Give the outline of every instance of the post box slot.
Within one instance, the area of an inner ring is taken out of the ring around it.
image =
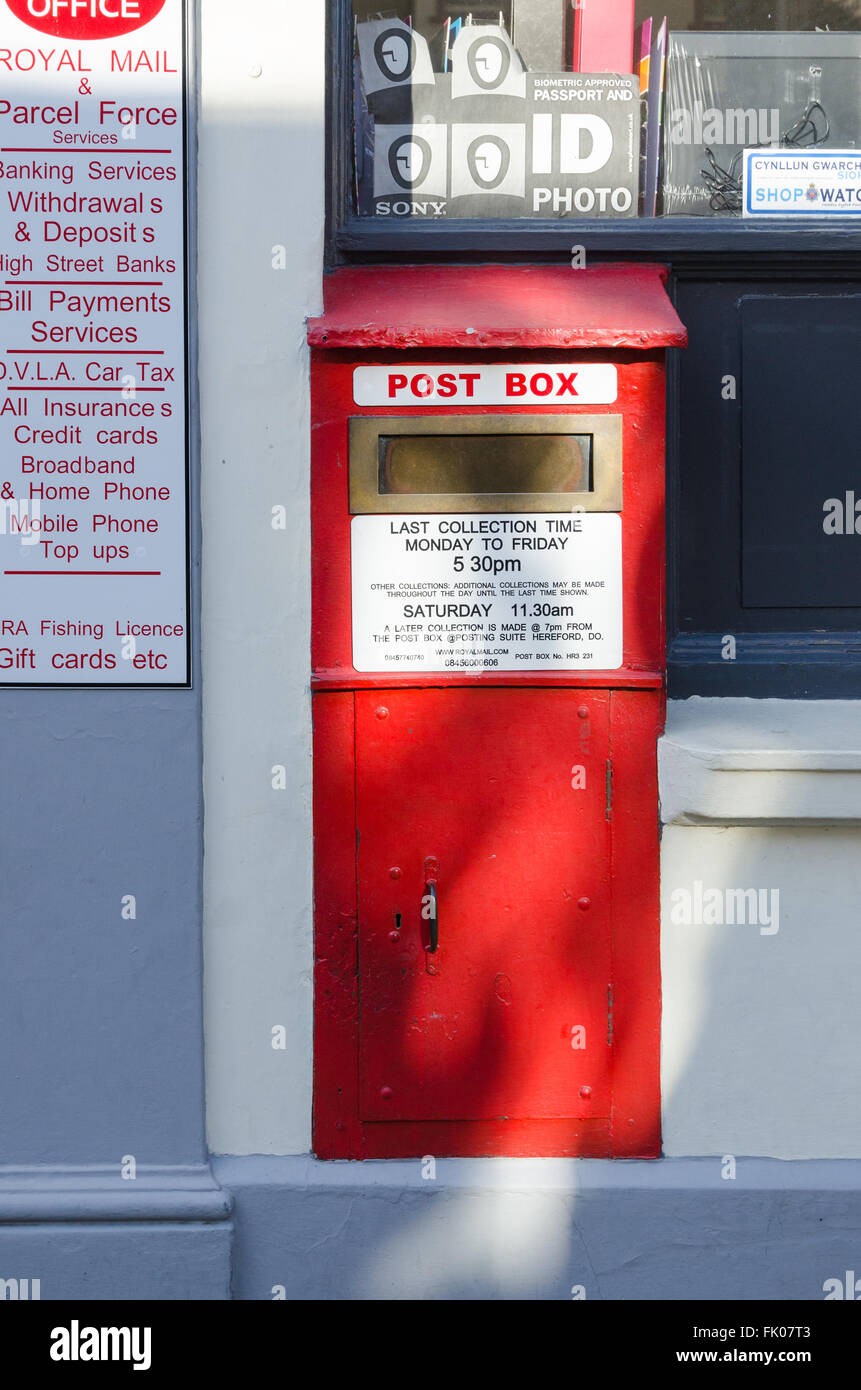
[[[426,417],[363,417],[350,420],[350,509],[353,514],[428,512],[531,511],[621,511],[622,502],[622,463],[621,418],[617,416],[446,416]]]
[[[379,493],[403,495],[481,495],[497,493],[579,493],[592,491],[592,435],[539,435],[471,436],[453,434],[443,436],[381,435],[379,441]]]

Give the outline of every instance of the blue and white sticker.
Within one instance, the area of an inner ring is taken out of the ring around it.
[[[743,209],[745,217],[780,216],[822,217],[827,216],[858,216],[861,212],[861,150],[831,150],[753,149],[744,151],[743,178]]]

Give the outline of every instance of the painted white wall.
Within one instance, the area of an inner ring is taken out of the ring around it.
[[[216,1153],[302,1154],[310,1147],[312,1035],[311,792],[309,679],[308,375],[304,319],[321,308],[325,81],[323,0],[289,7],[277,0],[205,0],[201,30],[200,201],[200,373],[202,418],[204,787],[205,793],[205,971],[209,1141]],[[854,704],[691,700],[671,707],[661,760],[666,825],[663,842],[663,1062],[665,1151],[672,1156],[727,1153],[785,1157],[861,1157],[861,1020],[856,1001],[861,945],[857,914],[861,869],[856,822],[861,810]],[[673,923],[673,891],[703,887],[779,890],[780,931],[764,935],[755,927]],[[287,530],[272,530],[272,507],[287,508]],[[286,767],[286,792],[271,789],[274,765]],[[272,269],[272,248],[286,246],[287,270]],[[286,1047],[272,1050],[271,1029],[286,1029]]]
[[[660,756],[662,809],[676,821],[664,828],[662,846],[662,958],[663,992],[662,1067],[664,1151],[671,1156],[716,1154],[763,1155],[785,1159],[861,1157],[861,1111],[855,1102],[861,1086],[861,1016],[857,1003],[861,956],[858,910],[860,883],[857,705],[846,702],[700,700],[671,704]],[[779,925],[678,920],[687,905],[677,890],[694,894],[696,882],[705,890],[763,889],[768,916],[778,894]]]
[[[310,704],[309,699],[309,397],[305,318],[320,311],[324,217],[324,1],[286,5],[280,0],[204,0],[200,27],[199,308],[202,433],[205,982],[209,1143],[215,1152],[285,1154],[306,1152],[310,1145],[312,1004]],[[272,508],[287,507],[287,530],[272,530]],[[286,767],[286,791],[272,790],[271,768]],[[287,270],[272,269],[273,246],[286,246]],[[271,1029],[286,1028],[286,1048],[273,1051]]]

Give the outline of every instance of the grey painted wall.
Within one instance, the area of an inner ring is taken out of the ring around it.
[[[204,1156],[200,992],[200,838],[201,832],[199,702],[197,692],[0,691],[0,741],[4,755],[0,804],[0,942],[0,1162],[8,1165],[119,1163],[124,1155],[134,1155],[140,1164],[200,1162]],[[123,920],[121,899],[131,893],[137,898],[136,920]]]
[[[572,1300],[572,1291],[586,1300],[823,1300],[825,1281],[859,1268],[861,1244],[861,1163],[836,1161],[799,1163],[739,1158],[735,1178],[725,1178],[726,1165],[717,1157],[694,1160],[637,1161],[457,1159],[438,1160],[432,1179],[423,1178],[421,1162],[322,1163],[302,1158],[235,1158],[214,1160],[217,1175],[235,1194],[237,1223],[234,1298],[273,1299],[280,1285],[288,1299],[381,1300]]]
[[[193,690],[0,690],[1,795],[0,806],[0,1278],[40,1279],[44,1299],[66,1296],[226,1297],[229,1288],[230,1198],[218,1188],[206,1164],[202,1005],[202,756],[199,635],[200,555],[195,334],[193,311],[190,348],[192,441],[191,490],[193,657]],[[137,900],[134,919],[123,917],[123,899],[131,894]],[[193,156],[190,221],[194,246]]]
[[[208,1132],[213,1150],[234,1153],[305,1153],[311,1144],[312,983],[309,460],[310,416],[305,317],[320,310],[322,297],[325,4],[284,6],[283,0],[246,0],[238,27],[234,0],[206,0],[201,42],[200,197],[200,360],[204,530],[203,653],[205,754],[205,903]],[[285,1048],[273,1051],[271,1028],[285,1028]],[[273,529],[273,507],[285,509],[284,527]],[[285,769],[282,789],[272,789],[275,767]]]

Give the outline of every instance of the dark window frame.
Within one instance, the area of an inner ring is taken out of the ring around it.
[[[671,698],[707,696],[861,699],[861,607],[836,609],[795,608],[748,610],[752,617],[741,625],[741,509],[719,524],[716,531],[699,535],[703,562],[701,577],[691,568],[691,548],[678,539],[690,508],[683,504],[681,487],[695,485],[700,455],[690,448],[686,458],[681,428],[683,352],[672,349],[668,355],[667,432],[667,619],[668,692]],[[721,266],[676,268],[667,287],[675,303],[685,299],[685,287],[729,281],[735,293],[784,296],[790,283],[799,296],[861,293],[861,259],[856,256],[820,268],[816,263],[755,265],[726,256]],[[725,578],[714,603],[715,566],[708,559],[715,545],[725,550],[735,546],[734,579]],[[739,370],[738,342],[715,358],[714,379],[718,383],[723,371]],[[722,659],[720,638],[726,634],[737,638],[737,654],[732,661]],[[738,416],[728,432],[741,445],[742,390],[733,406]],[[741,454],[734,444],[725,462],[733,472],[741,466]],[[719,608],[721,628],[702,619]]]
[[[492,262],[509,259],[558,261],[569,258],[572,245],[581,245],[598,259],[648,259],[673,261],[727,254],[765,261],[776,256],[861,254],[861,228],[851,219],[837,219],[819,227],[778,220],[763,227],[738,218],[566,219],[562,222],[528,218],[489,221],[468,219],[384,223],[372,217],[358,217],[353,208],[352,90],[353,32],[351,0],[329,0],[327,15],[328,82],[327,87],[327,215],[326,264],[331,269],[341,264],[382,261],[408,257],[416,261],[474,259]]]

